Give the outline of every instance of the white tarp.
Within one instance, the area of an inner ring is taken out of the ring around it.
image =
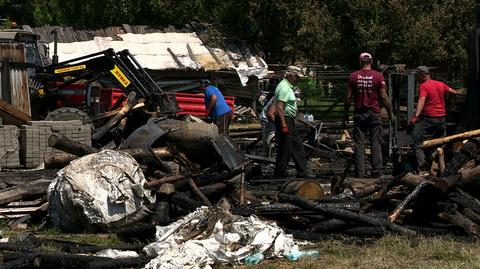
[[[263,59],[251,55],[247,56],[253,67],[249,67],[240,54],[234,52],[230,52],[233,58],[238,61],[238,67],[235,67],[225,51],[217,48],[213,50],[216,56],[221,60],[219,64],[198,37],[194,31],[190,33],[160,33],[138,34],[129,33],[125,34],[117,34],[122,40],[117,41],[110,37],[96,37],[90,41],[67,43],[58,43],[58,54],[60,62],[69,60],[95,53],[111,48],[117,51],[128,49],[141,65],[145,68],[153,70],[179,69],[181,68],[174,59],[168,49],[174,54],[184,67],[196,70],[203,69],[206,71],[210,71],[230,69],[236,71],[241,81],[242,85],[246,85],[249,76],[255,76],[262,80],[267,74],[268,68]],[[186,45],[190,46],[194,59],[190,55]],[[53,42],[48,46],[53,47]],[[49,53],[53,56],[53,50]]]
[[[168,226],[162,227],[158,226],[156,235],[157,241],[145,247],[144,251],[149,255],[158,255],[143,268],[149,269],[208,268],[215,263],[230,264],[234,265],[242,263],[245,258],[255,253],[262,253],[267,257],[282,257],[284,253],[289,253],[293,251],[298,251],[298,247],[294,242],[293,237],[284,233],[275,223],[269,223],[260,220],[254,215],[247,218],[233,215],[228,212],[228,206],[224,206],[227,202],[223,201],[213,207],[202,207],[178,221]],[[196,233],[202,226],[205,230],[191,239],[189,235]]]
[[[48,189],[49,211],[53,224],[61,229],[71,231],[102,227],[120,220],[132,215],[143,207],[144,199],[148,199],[153,202],[151,195],[143,189],[143,185],[146,181],[138,164],[129,154],[111,150],[104,150],[98,153],[91,154],[75,160],[58,172]]]

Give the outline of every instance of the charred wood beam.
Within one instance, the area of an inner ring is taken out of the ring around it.
[[[454,156],[451,160],[450,159],[447,165],[446,165],[444,173],[441,174],[442,177],[449,176],[456,174],[459,169],[466,163],[475,156],[475,152],[477,151],[477,146],[475,143],[471,142],[467,142],[467,143],[463,145],[461,150],[457,153]]]
[[[49,137],[48,142],[49,146],[77,156],[84,156],[90,154],[99,152],[100,150],[94,147],[79,143],[70,139],[65,136],[58,134],[53,134]]]
[[[79,143],[59,134],[52,134],[49,138],[48,142],[51,147],[61,150],[67,153],[75,155],[81,157],[90,154],[97,153],[101,150],[84,144]],[[161,147],[159,148],[152,148],[152,152],[148,151],[144,149],[121,149],[117,151],[126,152],[139,162],[152,158],[153,154],[158,157],[162,159],[172,159],[173,155],[171,151],[166,147]],[[65,155],[63,162],[70,162],[73,157]],[[59,159],[58,162],[62,162]]]
[[[416,232],[395,224],[383,219],[378,219],[359,214],[346,210],[333,208],[328,204],[322,204],[314,203],[296,196],[282,194],[278,194],[279,199],[299,206],[304,208],[311,209],[315,210],[321,213],[333,216],[338,218],[345,219],[380,227],[384,227],[389,230],[395,232],[411,235],[415,235]]]
[[[202,206],[202,203],[193,199],[192,199],[185,193],[180,193],[176,192],[172,197],[172,204],[173,204],[187,210],[192,211]]]
[[[402,212],[411,201],[415,199],[424,188],[429,185],[432,185],[432,183],[427,181],[425,181],[421,183],[399,204],[392,214],[388,217],[391,222],[394,222],[399,217]]]
[[[227,180],[241,173],[241,169],[237,171],[230,172],[224,173],[218,173],[220,172],[214,173],[210,173],[202,175],[200,175],[194,178],[194,181],[196,185],[200,187]],[[176,191],[177,190],[186,190],[189,186],[188,182],[185,178],[181,180],[174,183]]]
[[[214,194],[220,193],[225,190],[228,186],[226,183],[220,182],[218,183],[216,183],[208,185],[201,187],[199,187],[200,192],[207,196]]]
[[[471,220],[466,217],[462,214],[455,210],[450,211],[452,212],[442,212],[438,214],[439,217],[443,219],[447,220],[461,228],[468,234],[473,236],[478,237],[479,228],[477,224],[476,224]]]
[[[66,166],[72,161],[78,158],[78,156],[72,154],[66,153],[54,153],[47,156],[44,158],[45,168],[48,169],[60,169]]]
[[[28,267],[41,268],[88,268],[88,265],[93,262],[106,261],[111,261],[115,259],[110,258],[91,256],[84,255],[80,254],[56,253],[13,253],[5,252],[1,255],[3,255],[4,262],[9,262],[15,260],[23,261],[30,266]]]
[[[462,214],[477,224],[480,224],[480,214],[479,214],[475,212],[471,209],[467,207],[465,207],[462,212]]]
[[[211,206],[212,204],[204,194],[200,191],[195,183],[192,178],[187,178],[188,185],[189,185],[192,191],[202,202],[208,206]]]
[[[319,222],[313,225],[312,226],[311,231],[314,232],[331,232],[336,231],[345,227],[349,225],[348,224],[347,222],[343,220],[335,218],[334,218]]]
[[[290,229],[286,228],[288,229],[284,229],[286,233],[291,234],[292,234],[295,239],[312,241],[327,240],[340,240],[344,239],[344,237],[340,235],[335,234],[315,233],[310,231],[306,231]]]
[[[451,200],[460,205],[466,208],[469,208],[475,212],[475,213],[480,214],[480,202],[478,199],[471,195],[463,191],[459,188],[455,188],[455,192],[450,193],[448,196],[449,200]]]
[[[186,178],[184,175],[177,175],[173,176],[166,177],[159,179],[155,179],[145,183],[144,186],[144,188],[152,188],[156,187],[165,183],[174,183],[180,180],[182,180]]]

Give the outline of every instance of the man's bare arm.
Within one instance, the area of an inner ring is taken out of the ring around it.
[[[380,91],[382,103],[385,108],[386,109],[388,113],[390,118],[392,118],[393,114],[392,105],[389,96],[387,95],[386,88],[382,88]]]
[[[425,103],[426,97],[420,97],[418,101],[415,113],[415,118],[418,118],[421,113],[423,110]]]
[[[450,88],[448,89],[448,93],[458,95],[465,94],[465,89],[463,88],[457,90]]]
[[[272,122],[276,121],[275,120],[276,110],[276,102],[274,97],[272,97],[272,102],[267,112],[267,118]]]
[[[285,102],[281,101],[277,101],[275,106],[276,108],[276,112],[280,120],[280,124],[282,128],[287,127],[287,124],[285,118]]]

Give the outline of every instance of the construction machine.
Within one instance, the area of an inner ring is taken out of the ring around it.
[[[153,80],[128,50],[117,52],[111,49],[62,62],[58,62],[56,55],[56,41],[53,61],[48,57],[49,53],[48,45],[40,42],[40,36],[28,31],[14,29],[0,30],[0,116],[6,124],[21,124],[30,119],[46,119],[50,120],[85,119],[113,109],[119,107],[125,98],[125,94],[135,91],[137,98],[144,98],[147,109],[157,112],[163,115],[174,115],[178,110],[175,97],[162,90]]]

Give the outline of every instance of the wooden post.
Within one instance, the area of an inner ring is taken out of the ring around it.
[[[424,141],[422,145],[422,148],[428,148],[441,145],[449,142],[468,139],[471,138],[480,136],[480,129],[477,130],[471,131],[470,131],[445,137]]]

